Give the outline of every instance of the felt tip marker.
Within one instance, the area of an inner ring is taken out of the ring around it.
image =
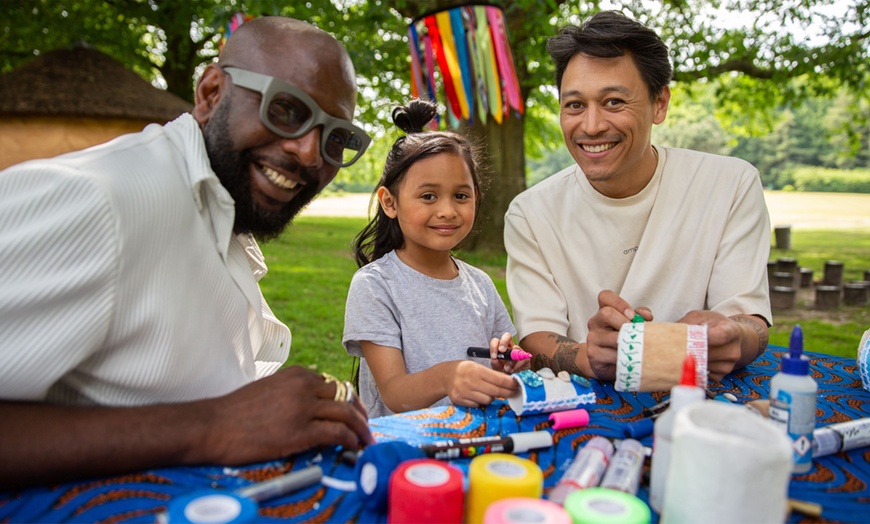
[[[503,437],[498,435],[492,436],[465,438],[441,441],[421,446],[420,449],[430,458],[442,460],[469,458],[488,453],[523,453],[533,449],[543,448],[552,446],[553,442],[552,435],[546,431],[516,433]]]
[[[512,349],[511,351],[502,353],[501,351],[497,353],[496,359],[501,360],[520,361],[529,359],[533,356],[524,350],[518,349]],[[466,350],[469,357],[482,358],[490,358],[490,352],[489,348],[483,347],[470,347]]]

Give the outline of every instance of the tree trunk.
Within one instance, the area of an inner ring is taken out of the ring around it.
[[[485,126],[478,121],[468,131],[470,137],[485,149],[484,159],[489,182],[485,187],[482,207],[474,230],[463,247],[472,251],[504,252],[503,234],[504,226],[504,215],[512,199],[526,188],[524,144],[524,118],[514,113],[499,125],[490,117]]]

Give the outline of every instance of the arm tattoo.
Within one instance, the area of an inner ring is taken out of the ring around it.
[[[567,337],[553,334],[548,337],[556,340],[557,347],[552,357],[541,353],[533,356],[530,364],[532,370],[537,371],[543,368],[550,368],[554,373],[558,373],[563,370],[573,374],[582,375],[580,368],[576,364],[576,358],[579,351],[579,347],[578,343]]]
[[[736,322],[748,325],[754,330],[758,337],[758,346],[756,356],[756,358],[764,352],[768,344],[769,338],[769,332],[763,329],[759,324],[759,323],[745,316],[736,316],[732,317]]]
[[[542,368],[547,367],[551,369],[554,373],[558,373],[563,370],[575,374],[582,375],[575,362],[579,348],[576,342],[566,337],[557,335],[549,336],[556,339],[557,347],[552,358],[546,355],[540,354],[534,356],[531,365],[532,369],[537,371]]]

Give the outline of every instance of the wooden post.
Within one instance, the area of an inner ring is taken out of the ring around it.
[[[843,282],[843,270],[844,272],[843,262],[832,260],[825,262],[823,279],[822,283],[827,286],[832,286],[841,287]]]
[[[783,310],[794,309],[796,302],[796,290],[794,287],[786,286],[776,286],[772,288],[770,296],[771,306],[772,310]]]
[[[813,270],[810,268],[800,268],[800,287],[805,288],[812,287],[813,281]]]
[[[790,225],[784,225],[782,226],[776,226],[774,231],[775,235],[775,243],[776,249],[785,250],[791,250],[791,232]]]
[[[777,259],[776,266],[778,272],[787,272],[793,274],[797,272],[798,265],[797,260],[793,258],[788,258],[782,257]]]
[[[840,298],[841,288],[837,286],[821,285],[816,287],[815,306],[818,309],[836,309],[840,303]]]
[[[867,304],[870,297],[870,282],[866,281],[859,281],[845,284],[843,300],[846,305],[863,306]]]

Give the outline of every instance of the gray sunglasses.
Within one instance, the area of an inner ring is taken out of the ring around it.
[[[285,138],[299,138],[317,126],[322,126],[320,149],[324,160],[337,167],[348,167],[360,158],[372,141],[365,131],[348,121],[334,117],[322,110],[315,100],[302,90],[273,77],[233,67],[222,68],[231,78],[234,84],[247,89],[261,93],[260,116],[262,123],[275,134]]]

